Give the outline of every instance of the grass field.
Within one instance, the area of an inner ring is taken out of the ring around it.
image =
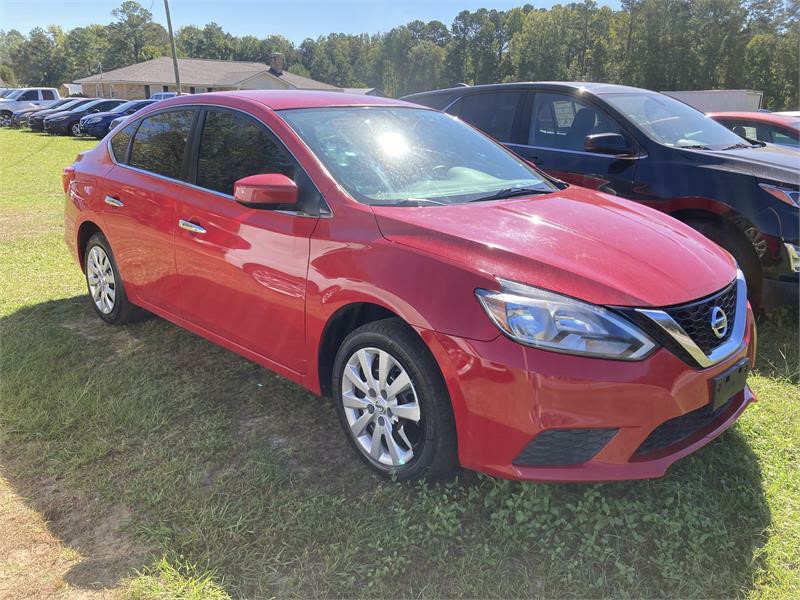
[[[64,561],[45,560],[35,553],[16,552],[16,562],[0,555],[0,595],[5,579],[9,597],[109,589],[130,598],[347,597],[800,597],[800,399],[797,319],[785,318],[760,324],[758,366],[750,381],[760,398],[731,430],[694,455],[677,463],[663,480],[595,485],[519,484],[463,472],[446,487],[382,483],[367,472],[347,446],[329,402],[158,318],[119,328],[104,325],[92,312],[79,267],[72,262],[63,242],[61,169],[92,142],[0,129],[0,329],[3,362],[0,395],[0,482],[7,481],[5,501],[0,492],[0,522],[6,546],[23,546],[42,531],[1,513],[13,505],[45,520]]]

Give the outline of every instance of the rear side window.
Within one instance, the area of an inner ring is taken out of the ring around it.
[[[194,110],[177,110],[155,114],[144,119],[135,134],[131,147],[129,165],[163,176],[178,179],[181,173],[184,156],[194,114]]]
[[[53,91],[51,90],[42,90],[42,96],[43,100],[53,100],[55,99],[55,95]]]
[[[209,109],[206,114],[199,150],[196,185],[215,191],[232,195],[234,183],[243,177],[264,173],[280,173],[290,178],[294,177],[293,161],[286,151],[276,143],[267,129],[253,118],[237,112]]]
[[[521,92],[497,92],[493,93],[471,94],[461,99],[459,117],[498,140],[504,142],[512,141],[514,121],[523,95]]]
[[[132,123],[114,135],[111,141],[111,150],[114,158],[118,163],[126,163],[126,155],[128,146],[134,131],[136,127],[136,123]]]

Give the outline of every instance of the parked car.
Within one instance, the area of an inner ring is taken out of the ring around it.
[[[800,118],[800,111],[781,111],[783,112],[778,112],[772,114],[775,114],[793,117]]]
[[[39,111],[28,117],[28,125],[31,130],[39,132],[44,131],[44,119],[49,116],[64,114],[87,104],[98,99],[94,98],[73,98],[71,102],[55,109],[47,109]]]
[[[125,102],[108,111],[86,115],[80,119],[80,125],[81,133],[89,135],[100,139],[104,137],[110,129],[111,122],[120,117],[125,117],[133,114],[142,108],[156,102],[156,100],[134,100]]]
[[[51,134],[68,135],[77,136],[81,134],[80,119],[91,114],[106,112],[126,101],[119,99],[96,99],[92,101],[70,110],[66,112],[53,114],[48,116],[44,119],[44,131]]]
[[[411,95],[404,99],[446,111],[478,127],[547,172],[567,182],[622,196],[661,210],[699,230],[733,254],[746,275],[751,302],[765,308],[787,303],[797,305],[800,268],[800,210],[800,155],[791,149],[747,143],[728,129],[683,103],[662,94],[625,86],[580,82],[576,83],[520,83],[456,88]]]
[[[115,118],[110,122],[109,127],[109,131],[110,131],[114,130],[117,126],[127,119],[127,116],[123,116]]]
[[[459,464],[500,477],[572,481],[660,477],[671,463],[705,444],[732,424],[754,398],[745,378],[755,353],[755,334],[744,278],[729,254],[691,228],[659,212],[613,196],[556,181],[470,127],[439,112],[390,99],[308,91],[245,91],[170,99],[148,106],[64,171],[66,243],[84,270],[93,310],[108,324],[124,324],[144,308],[238,353],[318,393],[333,397],[345,436],[359,457],[378,473],[404,479],[443,476]]]
[[[26,108],[13,112],[10,125],[13,127],[18,128],[27,125],[28,118],[34,114],[46,110],[55,110],[62,109],[73,102],[74,102],[74,98],[63,98],[46,109],[44,109],[38,106]]]
[[[178,96],[177,92],[159,92],[151,95],[150,98],[152,100],[157,100],[155,101],[172,98]]]
[[[0,99],[0,126],[10,126],[13,112],[25,108],[37,106],[42,108],[46,108],[56,103],[60,98],[59,92],[54,88],[20,88],[13,91],[6,96]]]
[[[795,149],[800,149],[800,118],[766,112],[716,112],[708,114],[711,118],[728,128],[741,137],[751,141],[757,141],[775,144]],[[796,164],[800,169],[800,163]]]

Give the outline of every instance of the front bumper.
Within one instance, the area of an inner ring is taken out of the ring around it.
[[[104,137],[108,131],[108,123],[98,122],[100,123],[87,123],[81,122],[80,125],[82,134],[91,136],[100,139]]]
[[[605,481],[662,477],[672,463],[708,443],[730,426],[756,397],[747,386],[718,411],[704,421],[691,418],[709,405],[711,398],[710,380],[743,358],[755,359],[755,337],[752,313],[748,308],[746,334],[739,349],[718,364],[705,369],[693,368],[662,347],[645,360],[633,362],[604,360],[559,354],[524,347],[501,336],[485,343],[431,332],[422,332],[444,373],[454,408],[459,444],[461,466],[503,478],[548,481]],[[525,464],[525,452],[540,433],[573,429],[597,448],[579,464]],[[701,425],[667,446],[642,452],[643,445],[661,424],[683,416]]]
[[[44,131],[51,134],[66,134],[69,130],[70,124],[69,120],[57,121],[53,121],[45,120],[43,126]]]

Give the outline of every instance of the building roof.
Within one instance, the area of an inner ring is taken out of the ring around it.
[[[259,75],[266,74],[284,82],[290,87],[306,89],[339,90],[340,88],[286,71],[276,72],[264,63],[185,58],[178,58],[178,64],[182,85],[202,87],[234,87]],[[76,80],[76,83],[109,83],[174,84],[174,71],[172,59],[168,57],[161,57]]]

